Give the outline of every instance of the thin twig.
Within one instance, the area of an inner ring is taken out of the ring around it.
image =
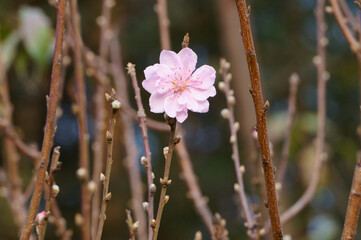
[[[146,125],[146,116],[144,108],[142,102],[140,91],[137,80],[136,75],[135,69],[135,65],[131,63],[127,64],[128,73],[132,79],[132,83],[135,94],[135,97],[138,109],[138,118],[140,130],[142,135],[145,154],[145,159],[142,159],[142,163],[146,169],[147,175],[148,202],[148,239],[150,239],[153,234],[153,228],[151,227],[151,223],[154,218],[154,195],[155,193],[152,188],[153,184],[153,176],[152,167],[151,154],[148,136],[148,131]]]
[[[352,184],[351,190],[349,195],[349,199],[347,208],[343,231],[341,240],[342,239],[343,240],[355,239],[356,234],[361,204],[361,159],[360,159],[357,164],[355,168]]]
[[[296,112],[296,105],[297,95],[299,80],[299,75],[295,73],[293,73],[290,77],[289,82],[290,86],[289,89],[290,93],[289,94],[288,105],[287,118],[285,130],[284,141],[282,149],[281,157],[277,173],[277,179],[278,183],[282,184],[287,167],[288,163],[289,152],[290,148],[291,132]]]
[[[92,228],[91,226],[92,240],[96,237],[97,228],[100,210],[100,201],[101,197],[100,192],[100,187],[99,174],[103,171],[104,159],[104,143],[105,137],[104,133],[105,123],[105,113],[104,109],[105,105],[104,92],[105,94],[105,88],[103,84],[97,83],[96,89],[96,93],[94,97],[96,118],[96,127],[95,140],[93,144],[93,151],[94,155],[93,166],[93,171],[92,180],[96,187],[94,193],[92,197],[92,222],[91,220]],[[102,8],[101,15],[97,19],[98,24],[100,28],[99,51],[99,56],[101,60],[101,63],[105,62],[107,58],[109,50],[109,46],[112,33],[110,29],[111,14],[111,10],[116,3],[112,0],[102,0]],[[104,72],[104,66],[103,64],[99,66],[99,71]]]
[[[234,166],[236,172],[237,182],[235,185],[235,190],[238,194],[241,206],[245,214],[246,224],[245,224],[248,230],[248,235],[251,239],[255,239],[257,235],[255,223],[254,218],[254,214],[248,202],[244,187],[243,176],[246,167],[240,165],[240,162],[238,146],[238,140],[237,133],[239,129],[239,123],[235,122],[234,113],[235,98],[231,90],[230,86],[231,76],[228,72],[230,65],[225,59],[220,59],[220,71],[222,78],[223,82],[220,83],[222,89],[226,97],[227,103],[227,108],[221,111],[224,118],[228,119],[229,126],[231,135],[230,141],[232,148],[232,158]]]
[[[45,173],[48,165],[50,152],[54,136],[55,128],[56,109],[58,105],[58,85],[61,72],[62,62],[62,51],[64,31],[64,17],[66,0],[59,0],[57,8],[57,15],[56,38],[53,62],[51,82],[50,89],[50,95],[48,101],[48,110],[46,119],[45,130],[41,154],[40,160],[40,164],[37,170],[37,176],[36,183],[34,191],[30,205],[27,220],[20,240],[29,240],[33,227],[33,223],[35,219],[43,190]]]
[[[160,182],[162,186],[159,203],[156,219],[155,221],[151,222],[151,224],[154,230],[152,240],[156,240],[158,236],[160,225],[161,220],[165,204],[169,201],[169,197],[166,193],[168,187],[171,183],[171,180],[169,179],[169,175],[173,152],[175,145],[181,140],[179,136],[175,136],[176,128],[176,124],[177,122],[175,118],[170,118],[166,115],[166,120],[171,129],[170,134],[169,142],[169,146],[164,149],[165,161],[165,165],[164,174],[163,178],[160,178]]]
[[[105,214],[108,202],[110,201],[112,195],[111,192],[108,192],[110,179],[111,170],[113,159],[113,152],[114,132],[116,121],[116,114],[120,107],[120,103],[118,100],[114,99],[114,95],[115,91],[113,89],[112,95],[106,94],[107,101],[111,104],[112,108],[110,118],[109,129],[106,133],[106,138],[108,145],[107,154],[106,171],[105,175],[101,174],[100,178],[103,185],[103,189],[102,204],[98,224],[99,222],[96,236],[96,240],[101,240],[102,233],[106,216]]]
[[[261,88],[260,74],[257,61],[249,19],[249,9],[247,8],[245,0],[236,0],[237,7],[241,26],[241,34],[245,50],[248,66],[251,82],[250,92],[253,98],[256,113],[258,138],[261,154],[267,193],[267,204],[273,232],[273,239],[283,239],[283,236],[278,209],[278,205],[276,191],[275,187],[274,172],[273,166],[270,153],[268,136],[266,124],[266,116],[265,112],[269,106],[268,100],[265,104],[263,100]]]
[[[56,196],[58,194],[59,190],[57,185],[54,185],[54,181],[55,172],[59,170],[60,168],[61,163],[59,164],[60,151],[60,147],[59,146],[54,148],[50,166],[50,174],[45,178],[45,182],[47,186],[45,188],[45,195],[46,199],[45,208],[45,217],[44,221],[39,238],[40,240],[44,240],[48,221],[48,217],[50,216],[51,212],[50,213],[51,209],[52,202]]]

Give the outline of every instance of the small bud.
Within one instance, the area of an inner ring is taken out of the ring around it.
[[[195,236],[194,240],[202,240],[202,233],[199,231],[197,231],[195,235]]]
[[[112,196],[111,192],[107,193],[107,194],[104,199],[105,201],[109,201],[110,200]]]
[[[36,222],[39,224],[43,224],[46,216],[45,213],[45,211],[41,211],[43,212],[38,213],[36,217]]]
[[[266,233],[264,228],[263,228],[259,230],[259,234],[260,236],[264,236],[265,234]]]
[[[132,230],[135,232],[137,232],[139,227],[139,221],[135,221],[137,222],[134,222],[132,226]]]
[[[110,143],[112,142],[112,134],[108,131],[106,131],[106,138],[109,144]]]
[[[105,95],[106,101],[111,102],[112,100],[111,94],[110,96],[108,93],[105,93]]]
[[[268,100],[267,99],[265,103],[264,104],[264,108],[263,106],[264,111],[266,111],[270,108],[270,104]]]
[[[278,182],[276,182],[275,185],[276,191],[278,191],[282,189],[282,183]]]
[[[240,173],[243,174],[244,174],[246,170],[244,165],[241,165],[239,169]]]
[[[84,168],[79,168],[76,172],[77,177],[81,180],[85,180],[86,179],[88,174],[86,169]]]
[[[58,194],[60,190],[59,186],[55,184],[52,186],[52,197],[54,197],[55,198]]]
[[[170,197],[168,196],[170,195],[166,195],[164,198],[164,203],[166,204],[169,200]]]
[[[240,125],[239,122],[235,122],[234,125],[233,125],[235,130],[238,131],[240,129]]]
[[[145,167],[149,166],[148,165],[148,161],[146,157],[144,156],[142,156],[141,159],[141,164]]]
[[[287,236],[286,234],[283,238],[283,240],[292,240],[292,237],[291,236],[287,234]]]
[[[230,143],[232,144],[236,143],[236,138],[233,134],[230,138]]]
[[[100,26],[102,26],[106,24],[106,18],[103,16],[98,16],[96,19],[97,24]]]
[[[169,151],[169,147],[168,146],[163,148],[163,152],[165,159],[167,156]]]
[[[324,37],[323,36],[320,40],[320,45],[324,47],[328,45],[329,41],[328,38]]]
[[[232,105],[231,106],[235,105],[236,101],[235,97],[231,95],[231,97],[230,95],[227,99],[228,104]]]
[[[154,219],[152,219],[150,223],[150,224],[153,229],[155,229],[156,225],[156,220]]]
[[[105,2],[106,6],[109,8],[110,8],[114,7],[116,3],[115,2],[114,0],[108,0],[106,1]]]
[[[313,57],[313,62],[315,65],[319,65],[321,63],[322,59],[320,56],[317,55]]]
[[[47,171],[45,172],[44,181],[47,182],[48,182],[49,179],[49,175]]]
[[[105,181],[105,175],[102,173],[100,173],[100,181],[103,182]]]
[[[225,83],[222,81],[221,80],[218,84],[218,87],[220,91],[224,91],[225,89]]]
[[[224,109],[221,111],[221,115],[224,119],[228,119],[230,115],[230,113],[228,109]]]
[[[151,176],[152,174],[152,178],[154,181],[155,177],[154,172],[152,172]]]
[[[252,132],[252,137],[256,140],[258,140],[258,133],[256,129],[255,128]]]
[[[235,183],[234,186],[234,191],[238,192],[240,188],[238,183]]]
[[[298,84],[300,80],[300,78],[298,74],[296,73],[292,73],[290,77],[290,80],[289,80],[291,84]]]
[[[116,110],[120,109],[121,105],[121,104],[118,100],[114,100],[112,103],[112,109],[115,110]]]
[[[142,204],[144,211],[148,212],[149,207],[149,203],[147,202],[143,202]]]
[[[234,94],[234,90],[230,89],[229,91],[229,95],[233,96]]]
[[[224,59],[222,58],[220,61],[220,67],[225,70],[229,70],[231,66],[231,64]]]
[[[181,141],[181,137],[182,136],[179,135],[175,136],[175,137],[173,141],[174,146],[175,145],[179,143]]]
[[[83,216],[79,213],[78,212],[75,216],[75,223],[78,227],[79,226],[83,225],[84,221],[84,220]]]
[[[94,181],[89,181],[87,185],[87,188],[90,194],[93,194],[94,193],[96,189],[96,185]]]
[[[226,77],[227,81],[231,81],[232,79],[232,74],[231,73],[227,73]]]
[[[154,195],[156,191],[156,187],[155,184],[152,183],[150,186],[150,191],[152,195]]]
[[[328,13],[333,13],[333,8],[330,6],[326,6],[325,8],[325,12]]]

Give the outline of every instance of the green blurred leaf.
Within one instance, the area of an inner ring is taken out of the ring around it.
[[[24,6],[19,10],[20,24],[20,28],[21,36],[25,46],[26,51],[32,59],[36,61],[40,68],[41,68],[49,61],[51,57],[53,38],[54,34],[49,19],[40,8]]]
[[[19,43],[20,38],[19,33],[15,31],[16,32],[11,33],[3,42],[1,48],[1,58],[2,58],[6,69],[8,69],[14,59],[16,52],[18,43]]]

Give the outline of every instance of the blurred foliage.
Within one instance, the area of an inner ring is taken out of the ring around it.
[[[289,168],[280,204],[282,210],[291,205],[303,192],[313,168],[314,150],[314,140],[317,126],[316,73],[312,60],[316,53],[316,25],[314,15],[315,0],[280,1],[254,0],[251,4],[251,20],[262,77],[265,98],[270,100],[271,108],[268,116],[270,137],[274,150],[274,162],[279,159],[283,141],[288,92],[288,78],[292,72],[298,72],[301,79],[297,104],[297,114],[292,133]],[[359,121],[359,75],[357,63],[332,16],[327,15],[329,45],[327,49],[327,68],[330,73],[327,90],[327,126],[326,139],[328,160],[325,166],[320,189],[311,205],[285,227],[285,232],[291,234],[292,239],[315,239],[330,240],[340,236],[356,155],[360,145],[356,132]],[[41,144],[46,111],[45,98],[48,91],[56,11],[46,1],[34,0],[0,0],[0,35],[2,42],[2,52],[8,72],[11,97],[14,107],[14,122],[25,141]],[[226,106],[224,96],[220,93],[210,101],[210,112],[206,114],[191,114],[185,125],[189,133],[185,137],[202,190],[209,199],[209,205],[213,212],[220,212],[226,220],[231,239],[239,239],[245,236],[242,218],[238,214],[233,188],[235,180],[227,123],[219,115],[220,110]],[[189,31],[191,38],[191,46],[199,56],[199,66],[206,63],[218,68],[218,60],[222,57],[220,36],[222,27],[219,23],[216,0],[169,0],[169,11],[173,51],[178,51],[184,34]],[[155,1],[139,0],[118,1],[113,13],[112,25],[120,27],[123,63],[134,62],[137,67],[138,79],[142,80],[145,67],[158,61],[160,51],[157,16],[154,11]],[[67,74],[62,106],[63,114],[59,121],[55,144],[62,146],[61,159],[64,163],[61,171],[55,176],[61,189],[58,199],[69,226],[74,230],[74,239],[79,239],[79,229],[74,226],[74,214],[79,211],[80,198],[79,185],[75,175],[78,154],[76,118],[71,111],[74,88],[71,67]],[[160,233],[160,239],[193,239],[195,232],[199,229],[209,238],[190,201],[186,196],[187,189],[179,173],[179,167],[175,160],[171,173],[173,182],[169,192],[171,199],[166,207]],[[129,187],[127,174],[121,160],[124,155],[123,150],[118,144],[110,188],[113,194],[108,210],[103,239],[123,239],[128,236],[124,209],[129,206]],[[99,29],[96,25],[96,18],[100,15],[101,1],[79,1],[83,37],[86,45],[98,53]],[[17,239],[17,233],[5,201],[0,199],[0,240]],[[163,161],[160,150],[167,142],[168,136],[150,131],[155,173],[159,177],[163,170]],[[94,92],[94,81],[87,77],[87,90],[89,114],[89,128],[95,127],[92,96]],[[26,186],[32,173],[32,164],[22,156],[21,170]],[[247,170],[245,181],[251,199],[257,201],[258,197],[252,190],[251,175]],[[147,95],[143,90],[144,102],[149,117],[162,120],[161,114],[148,113]],[[137,132],[139,154],[142,154],[141,135]],[[53,229],[49,228],[47,239],[52,239]],[[2,168],[5,163],[2,154],[0,161]],[[349,0],[352,11],[358,11]],[[89,134],[93,141],[93,132]],[[240,151],[244,150],[240,143]]]

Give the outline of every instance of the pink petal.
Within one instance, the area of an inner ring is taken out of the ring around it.
[[[176,95],[170,95],[165,99],[164,106],[165,111],[168,116],[173,118],[177,116],[176,115],[177,111],[181,110],[181,106],[179,105],[177,100],[176,99]]]
[[[185,109],[184,109],[181,111],[177,112],[176,117],[176,118],[179,123],[183,123],[188,116],[188,111],[186,107]]]
[[[199,107],[197,112],[201,113],[205,113],[209,111],[209,104],[208,100],[203,100],[205,101],[198,101],[198,103]]]
[[[174,86],[166,79],[163,78],[159,80],[156,83],[156,90],[154,90],[161,94],[167,93],[167,92],[171,93],[174,91],[172,90]]]
[[[207,89],[214,85],[216,74],[216,72],[214,68],[208,65],[203,65],[195,71],[192,75],[192,83],[193,87],[201,88],[203,89]]]
[[[209,87],[211,88],[205,89],[195,88],[191,89],[191,94],[194,99],[199,100],[205,100],[209,97],[214,97],[216,94],[216,90],[214,86]]]
[[[171,68],[172,69],[181,67],[181,62],[179,57],[175,52],[171,51],[163,50],[160,55],[160,64],[164,64]]]
[[[156,80],[149,79],[145,79],[144,81],[143,79],[142,85],[145,90],[152,94],[156,89]]]
[[[194,51],[189,48],[183,48],[178,54],[178,55],[183,66],[182,70],[186,73],[187,73],[187,78],[195,69],[197,61],[197,56]]]
[[[183,91],[179,97],[178,99],[178,103],[181,105],[185,105],[186,107],[187,108],[192,111],[197,112],[199,107],[198,103],[192,96],[188,91]]]
[[[160,113],[164,112],[165,108],[164,107],[165,99],[166,99],[168,95],[166,94],[160,94],[156,92],[150,96],[149,103],[151,109],[149,110],[152,112],[156,113]]]
[[[158,67],[155,65],[147,67],[144,71],[145,77],[146,78],[142,83],[143,88],[150,93],[153,93],[156,89],[156,82],[159,78],[159,77],[157,73]]]

